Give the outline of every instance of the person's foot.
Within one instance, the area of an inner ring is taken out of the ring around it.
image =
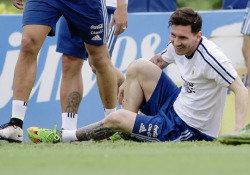
[[[23,140],[23,132],[22,128],[19,127],[15,125],[12,125],[11,123],[7,123],[0,126],[0,140],[5,140],[9,142],[22,142]]]
[[[30,140],[35,143],[43,142],[44,143],[56,143],[61,142],[61,131],[57,131],[56,129],[57,127],[56,125],[54,130],[49,129],[45,129],[37,127],[31,127],[27,129],[27,134]]]
[[[216,139],[220,142],[224,144],[229,144],[233,145],[242,144],[250,144],[250,124],[246,125],[241,131],[231,134],[227,134],[223,135]]]

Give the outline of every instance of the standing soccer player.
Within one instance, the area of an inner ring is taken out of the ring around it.
[[[35,82],[37,69],[37,55],[47,35],[53,36],[55,32],[56,23],[61,16],[64,16],[68,24],[71,37],[75,38],[80,37],[83,41],[88,53],[88,57],[90,61],[96,69],[97,84],[98,84],[100,96],[104,107],[107,111],[113,111],[116,109],[117,89],[117,79],[115,67],[113,66],[109,57],[107,42],[108,31],[107,18],[107,12],[106,5],[104,0],[79,0],[75,1],[59,0],[27,0],[23,16],[23,32],[21,49],[15,70],[12,109],[12,115],[9,123],[5,124],[0,127],[0,139],[17,142],[21,142],[23,139],[23,133],[22,129],[23,123],[31,90]],[[117,11],[123,10],[123,13],[115,13],[113,18],[112,25],[116,22],[116,28],[115,35],[118,35],[124,31],[127,26],[127,13],[126,9],[123,9],[126,0],[117,0]],[[18,8],[23,8],[22,0],[12,0],[13,4]]]
[[[63,17],[61,17],[60,26],[58,37],[57,47],[57,51],[63,53],[62,60],[62,77],[60,93],[60,99],[62,111],[62,129],[69,130],[77,129],[78,110],[83,94],[83,90],[82,75],[81,71],[84,60],[87,60],[87,52],[85,47],[84,42],[80,37],[76,38],[71,38],[70,31],[66,19]],[[116,10],[117,6],[116,0],[106,0],[107,9],[108,17],[108,26],[110,26],[108,34],[108,45],[110,57],[112,56],[112,52],[117,39],[119,35],[114,35],[116,27],[112,21],[113,20],[114,12],[116,13],[116,17],[119,16],[126,16],[126,12],[127,6],[126,2],[124,1],[123,5]],[[117,79],[117,88],[124,82],[124,77],[122,73],[119,69],[115,68]],[[94,73],[96,72],[95,68],[89,60],[89,63]],[[113,111],[106,109],[104,112],[105,116]]]

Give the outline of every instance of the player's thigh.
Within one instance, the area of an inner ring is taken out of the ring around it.
[[[250,35],[243,35],[243,47],[245,47],[248,52],[250,52],[250,48],[249,50],[250,46]],[[248,49],[247,50],[247,48],[248,48]]]
[[[59,52],[70,56],[75,57],[86,60],[86,49],[83,41],[82,38],[78,37],[76,37],[72,38],[71,35],[66,19],[62,16],[59,22],[60,22],[59,27],[57,45],[57,52]]]
[[[145,59],[139,59],[137,60],[136,60],[129,65],[126,75],[127,77],[132,76],[136,76],[140,84],[142,89],[145,96],[146,101],[148,101],[153,93],[161,76],[162,72],[162,70],[157,66],[150,61]]]

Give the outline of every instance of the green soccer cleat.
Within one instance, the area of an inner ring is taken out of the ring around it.
[[[116,132],[116,133],[109,137],[107,140],[114,141],[123,140],[122,133],[118,132]]]
[[[56,143],[61,142],[61,132],[56,130],[57,128],[57,126],[56,125],[54,130],[49,129],[45,129],[37,127],[31,127],[27,129],[27,134],[30,140],[35,143],[40,143],[38,142],[47,143]]]
[[[218,141],[223,144],[237,145],[240,144],[250,144],[250,124],[249,124],[245,126],[241,131],[231,134],[222,135],[221,137],[217,138]]]

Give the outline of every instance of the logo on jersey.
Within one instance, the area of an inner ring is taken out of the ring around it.
[[[140,126],[139,133],[141,133],[147,131],[143,123],[142,122]]]
[[[196,93],[196,91],[194,89],[194,83],[189,82],[185,80],[182,78],[184,82],[183,84],[183,88],[184,87],[186,92],[189,93]]]
[[[196,66],[194,64],[191,75],[193,77],[195,77],[195,72]]]
[[[91,40],[96,41],[102,40],[101,39],[99,35],[94,36]]]

